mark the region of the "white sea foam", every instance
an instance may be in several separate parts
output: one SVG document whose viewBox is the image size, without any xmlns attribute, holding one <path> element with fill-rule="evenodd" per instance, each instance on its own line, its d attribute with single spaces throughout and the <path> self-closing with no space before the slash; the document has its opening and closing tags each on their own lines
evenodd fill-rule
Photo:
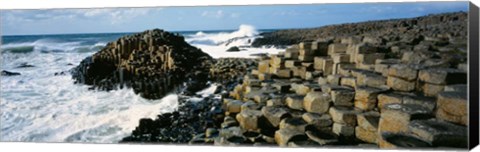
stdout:
<svg viewBox="0 0 480 152">
<path fill-rule="evenodd" d="M 186 41 L 192 45 L 201 49 L 205 52 L 211 56 L 215 58 L 228 57 L 235 57 L 254 58 L 253 54 L 265 53 L 270 54 L 275 54 L 285 50 L 273 47 L 268 48 L 268 47 L 255 48 L 251 47 L 251 44 L 255 39 L 260 37 L 258 32 L 254 26 L 248 25 L 240 25 L 238 30 L 229 33 L 225 32 L 215 33 L 211 33 L 197 32 L 196 34 L 188 36 L 187 37 Z M 237 52 L 226 52 L 226 50 L 234 46 L 240 47 L 241 51 Z"/>
<path fill-rule="evenodd" d="M 138 125 L 138 120 L 142 118 L 154 118 L 161 113 L 174 111 L 178 105 L 177 95 L 169 95 L 160 100 L 146 100 L 137 95 L 130 89 L 125 89 L 110 91 L 96 91 L 88 90 L 88 86 L 73 83 L 70 75 L 54 76 L 55 72 L 67 70 L 73 67 L 66 64 L 71 63 L 78 63 L 90 53 L 40 53 L 18 54 L 4 53 L 2 57 L 2 68 L 21 73 L 21 76 L 7 77 L 1 77 L 1 101 L 0 106 L 1 112 L 0 141 L 9 141 L 78 142 L 114 143 L 126 136 Z M 24 62 L 35 65 L 33 68 L 12 68 Z"/>
</svg>

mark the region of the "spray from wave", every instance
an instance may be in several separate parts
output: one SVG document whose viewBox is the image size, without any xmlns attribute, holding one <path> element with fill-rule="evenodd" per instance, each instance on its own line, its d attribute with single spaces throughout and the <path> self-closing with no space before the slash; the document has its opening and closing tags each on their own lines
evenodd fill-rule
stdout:
<svg viewBox="0 0 480 152">
<path fill-rule="evenodd" d="M 186 41 L 190 44 L 201 49 L 208 54 L 214 58 L 229 57 L 255 58 L 254 54 L 277 53 L 283 50 L 273 47 L 267 47 L 257 48 L 251 47 L 251 45 L 255 39 L 261 37 L 259 32 L 254 26 L 242 24 L 237 30 L 230 32 L 208 33 L 201 31 L 191 35 L 186 35 Z M 237 47 L 241 50 L 237 52 L 229 52 L 225 51 L 232 47 Z"/>
</svg>

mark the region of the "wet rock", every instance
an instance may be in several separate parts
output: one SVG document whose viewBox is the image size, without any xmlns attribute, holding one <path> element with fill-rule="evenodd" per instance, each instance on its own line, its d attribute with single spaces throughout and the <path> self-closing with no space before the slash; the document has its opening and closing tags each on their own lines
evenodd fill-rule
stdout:
<svg viewBox="0 0 480 152">
<path fill-rule="evenodd" d="M 232 46 L 234 47 L 230 47 L 230 48 L 225 51 L 227 52 L 237 52 L 241 50 L 236 46 Z"/>
<path fill-rule="evenodd" d="M 12 72 L 4 70 L 2 70 L 1 75 L 2 76 L 11 76 L 22 75 L 20 73 L 16 72 Z"/>
<path fill-rule="evenodd" d="M 70 71 L 75 82 L 89 85 L 102 90 L 111 90 L 124 85 L 133 88 L 134 92 L 145 98 L 152 99 L 159 99 L 178 86 L 185 82 L 190 85 L 183 91 L 194 92 L 205 87 L 208 77 L 208 71 L 212 62 L 212 58 L 207 54 L 185 42 L 183 37 L 157 29 L 143 32 L 122 37 L 115 41 L 107 44 L 103 49 L 89 57 L 85 58 L 79 65 Z"/>
<path fill-rule="evenodd" d="M 413 134 L 417 135 L 421 139 L 428 142 L 434 146 L 442 146 L 462 148 L 466 148 L 467 146 L 468 140 L 467 127 L 462 126 L 435 119 L 430 119 L 428 120 L 415 120 L 410 123 L 409 127 Z"/>
<path fill-rule="evenodd" d="M 15 68 L 25 68 L 36 67 L 33 65 L 31 65 L 27 63 L 21 63 L 20 65 Z"/>
<path fill-rule="evenodd" d="M 415 148 L 424 148 L 431 147 L 431 145 L 427 142 L 409 135 L 402 134 L 382 133 L 381 136 L 382 136 L 379 141 L 379 146 L 380 148 L 389 149 L 394 149 L 403 148 L 401 149 L 410 148 L 408 149 Z"/>
</svg>

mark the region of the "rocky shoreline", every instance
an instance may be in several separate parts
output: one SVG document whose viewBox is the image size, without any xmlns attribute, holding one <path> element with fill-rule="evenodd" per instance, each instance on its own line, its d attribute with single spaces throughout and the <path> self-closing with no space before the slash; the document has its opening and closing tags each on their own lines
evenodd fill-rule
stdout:
<svg viewBox="0 0 480 152">
<path fill-rule="evenodd" d="M 448 13 L 408 19 L 392 20 L 327 26 L 315 29 L 287 30 L 263 34 L 263 38 L 256 39 L 253 45 L 288 45 L 284 52 L 259 57 L 255 59 L 227 58 L 215 59 L 186 43 L 181 36 L 156 29 L 121 38 L 84 61 L 70 72 L 77 83 L 91 85 L 93 89 L 108 90 L 120 87 L 130 87 L 144 98 L 158 99 L 171 92 L 178 94 L 180 104 L 177 112 L 161 114 L 155 119 L 141 119 L 139 126 L 121 143 L 171 143 L 208 144 L 228 146 L 240 145 L 296 147 L 319 147 L 344 146 L 386 148 L 433 148 L 442 147 L 463 148 L 467 147 L 467 100 L 466 96 L 467 60 L 467 30 L 466 13 Z M 215 93 L 208 96 L 201 96 L 195 93 L 210 85 L 217 85 Z"/>
</svg>

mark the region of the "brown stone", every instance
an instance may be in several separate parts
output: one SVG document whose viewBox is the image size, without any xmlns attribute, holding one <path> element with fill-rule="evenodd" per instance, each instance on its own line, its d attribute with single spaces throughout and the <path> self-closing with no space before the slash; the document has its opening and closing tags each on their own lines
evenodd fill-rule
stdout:
<svg viewBox="0 0 480 152">
<path fill-rule="evenodd" d="M 467 127 L 458 125 L 435 119 L 431 119 L 427 120 L 416 120 L 412 121 L 409 125 L 411 132 L 421 139 L 430 143 L 434 146 L 444 146 L 448 147 L 467 148 L 468 142 L 468 136 Z"/>
<path fill-rule="evenodd" d="M 375 131 L 370 131 L 358 126 L 356 127 L 355 128 L 355 137 L 365 142 L 370 143 L 375 143 L 376 145 L 378 137 L 378 133 Z"/>
<path fill-rule="evenodd" d="M 330 93 L 332 98 L 333 104 L 336 106 L 353 106 L 353 100 L 355 96 L 355 92 L 350 90 L 332 90 Z"/>
<path fill-rule="evenodd" d="M 286 104 L 289 108 L 297 110 L 303 110 L 303 103 L 304 97 L 299 95 L 291 95 L 293 96 L 288 96 L 286 99 Z"/>
<path fill-rule="evenodd" d="M 419 74 L 419 78 L 420 80 L 428 83 L 440 85 L 451 84 L 466 84 L 467 82 L 467 73 L 463 71 L 457 69 L 441 68 L 430 68 L 432 69 L 428 69 L 420 70 Z"/>
<path fill-rule="evenodd" d="M 391 76 L 404 79 L 404 80 L 411 81 L 415 80 L 417 77 L 418 72 L 417 68 L 411 65 L 395 64 L 397 65 L 394 65 L 390 66 L 388 73 L 389 76 Z"/>
<path fill-rule="evenodd" d="M 329 109 L 329 113 L 332 118 L 332 120 L 336 123 L 344 124 L 350 126 L 355 126 L 356 124 L 357 119 L 356 117 L 360 112 L 360 111 L 352 107 L 338 106 L 334 106 Z"/>
<path fill-rule="evenodd" d="M 408 124 L 413 120 L 422 119 L 426 119 L 431 118 L 431 111 L 421 106 L 409 104 L 387 104 L 382 110 L 381 115 L 379 123 L 379 133 L 387 132 L 394 133 L 404 133 L 408 132 Z"/>
<path fill-rule="evenodd" d="M 275 141 L 278 145 L 282 147 L 286 147 L 288 144 L 288 142 L 302 140 L 306 140 L 307 138 L 303 132 L 297 130 L 291 129 L 280 129 L 275 132 Z"/>
<path fill-rule="evenodd" d="M 436 117 L 443 120 L 459 124 L 466 125 L 467 125 L 468 121 L 468 104 L 466 92 L 441 92 L 437 97 L 437 108 Z"/>
<path fill-rule="evenodd" d="M 309 92 L 305 97 L 303 101 L 303 107 L 307 112 L 320 113 L 320 114 L 323 113 L 327 112 L 330 105 L 331 99 L 331 95 L 330 97 L 329 93 L 313 91 L 311 92 Z"/>
<path fill-rule="evenodd" d="M 388 104 L 399 103 L 397 104 L 402 104 L 403 102 L 404 95 L 397 93 L 383 93 L 378 95 L 378 106 L 377 106 L 380 110 L 383 109 L 384 106 Z"/>
<path fill-rule="evenodd" d="M 340 85 L 345 86 L 351 87 L 354 88 L 357 86 L 356 83 L 356 78 L 354 77 L 342 77 L 340 83 Z"/>
<path fill-rule="evenodd" d="M 340 136 L 344 136 L 348 137 L 351 136 L 355 136 L 355 127 L 353 126 L 349 126 L 345 124 L 337 123 L 333 123 L 333 125 L 332 129 L 333 133 L 334 133 Z"/>
<path fill-rule="evenodd" d="M 261 110 L 264 116 L 269 122 L 273 127 L 279 127 L 281 120 L 291 116 L 285 108 L 279 107 L 266 106 L 261 109 Z"/>
<path fill-rule="evenodd" d="M 236 118 L 240 125 L 243 129 L 251 131 L 255 131 L 259 129 L 260 127 L 259 123 L 262 116 L 262 112 L 259 110 L 253 110 L 247 109 L 240 112 L 240 113 L 236 115 Z"/>
<path fill-rule="evenodd" d="M 380 113 L 375 111 L 368 111 L 370 112 L 365 112 L 357 115 L 357 121 L 358 127 L 362 127 L 361 128 L 366 130 L 367 131 L 378 132 L 378 126 L 380 117 Z"/>
<path fill-rule="evenodd" d="M 293 117 L 288 118 L 282 119 L 279 125 L 279 128 L 282 129 L 290 129 L 297 130 L 303 132 L 305 132 L 305 130 L 308 124 L 302 119 L 304 118 Z"/>
<path fill-rule="evenodd" d="M 317 128 L 322 128 L 327 127 L 332 125 L 332 119 L 330 115 L 329 114 L 325 114 L 309 113 L 307 112 L 302 115 L 303 120 L 309 124 L 312 125 Z"/>
<path fill-rule="evenodd" d="M 346 53 L 347 49 L 347 46 L 349 45 L 337 43 L 335 44 L 330 44 L 328 48 L 328 55 L 331 55 L 337 53 Z"/>
<path fill-rule="evenodd" d="M 406 92 L 415 90 L 415 81 L 411 81 L 405 80 L 404 79 L 392 76 L 388 76 L 387 81 L 387 85 L 393 89 L 393 90 L 402 91 L 406 91 Z"/>
<path fill-rule="evenodd" d="M 362 86 L 356 88 L 355 96 L 354 101 L 355 99 L 354 106 L 362 110 L 371 110 L 375 108 L 377 104 L 377 95 L 383 92 L 383 90 L 375 88 Z"/>
</svg>

